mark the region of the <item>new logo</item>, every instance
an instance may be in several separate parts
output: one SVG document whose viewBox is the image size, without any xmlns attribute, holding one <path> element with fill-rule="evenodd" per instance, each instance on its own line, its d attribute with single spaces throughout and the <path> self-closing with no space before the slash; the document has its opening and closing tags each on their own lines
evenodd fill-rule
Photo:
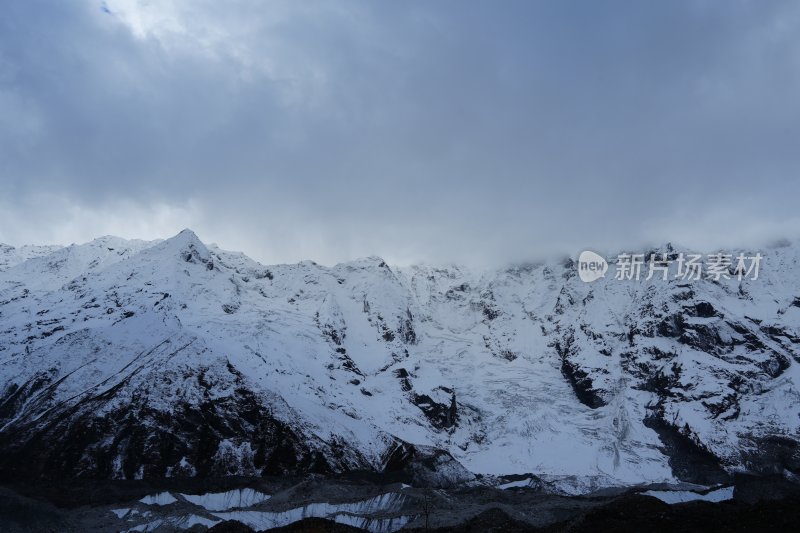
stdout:
<svg viewBox="0 0 800 533">
<path fill-rule="evenodd" d="M 580 279 L 584 282 L 592 282 L 604 276 L 608 269 L 608 263 L 601 255 L 591 251 L 587 250 L 580 253 L 578 261 L 578 272 Z"/>
</svg>

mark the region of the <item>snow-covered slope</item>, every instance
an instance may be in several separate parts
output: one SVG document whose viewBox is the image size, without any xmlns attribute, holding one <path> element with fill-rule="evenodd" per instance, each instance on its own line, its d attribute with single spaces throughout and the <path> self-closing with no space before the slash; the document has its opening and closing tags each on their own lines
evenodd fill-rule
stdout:
<svg viewBox="0 0 800 533">
<path fill-rule="evenodd" d="M 62 248 L 60 245 L 48 245 L 44 246 L 28 245 L 17 248 L 6 244 L 0 244 L 0 270 L 5 270 L 20 263 L 32 258 L 48 255 Z"/>
<path fill-rule="evenodd" d="M 394 268 L 373 257 L 325 268 L 312 262 L 265 267 L 241 254 L 206 246 L 188 229 L 163 242 L 144 242 L 105 237 L 87 244 L 15 255 L 4 247 L 0 289 L 0 472 L 5 477 L 77 476 L 121 478 L 354 470 L 411 471 L 422 481 L 450 482 L 470 479 L 473 474 L 505 475 L 531 473 L 536 482 L 576 491 L 604 485 L 682 480 L 704 483 L 719 481 L 734 470 L 800 471 L 800 245 L 765 249 L 758 281 L 617 281 L 609 277 L 588 285 L 579 280 L 571 260 L 481 272 L 453 266 Z"/>
</svg>

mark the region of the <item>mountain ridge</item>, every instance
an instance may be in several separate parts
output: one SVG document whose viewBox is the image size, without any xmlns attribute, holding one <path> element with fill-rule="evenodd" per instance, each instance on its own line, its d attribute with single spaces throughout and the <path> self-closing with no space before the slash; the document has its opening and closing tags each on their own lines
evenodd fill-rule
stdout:
<svg viewBox="0 0 800 533">
<path fill-rule="evenodd" d="M 262 265 L 240 253 L 207 246 L 189 229 L 169 239 L 149 242 L 109 238 L 35 254 L 14 264 L 0 251 L 0 369 L 0 471 L 6 478 L 59 476 L 115 478 L 274 474 L 285 472 L 398 471 L 430 483 L 458 483 L 485 477 L 532 473 L 531 481 L 578 493 L 602 486 L 668 481 L 721 482 L 736 470 L 799 473 L 800 295 L 797 244 L 766 250 L 759 281 L 618 281 L 609 276 L 589 285 L 578 281 L 574 261 L 553 261 L 480 271 L 457 266 L 391 267 L 376 256 L 327 267 L 308 261 L 292 265 Z"/>
</svg>

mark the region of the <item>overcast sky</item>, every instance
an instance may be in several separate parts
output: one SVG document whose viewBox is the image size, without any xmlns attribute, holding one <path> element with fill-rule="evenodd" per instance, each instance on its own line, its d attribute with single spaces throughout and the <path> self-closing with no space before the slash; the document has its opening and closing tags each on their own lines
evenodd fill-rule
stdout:
<svg viewBox="0 0 800 533">
<path fill-rule="evenodd" d="M 167 237 L 189 226 L 203 239 L 271 263 L 312 259 L 329 264 L 366 255 L 381 255 L 392 263 L 437 262 L 498 263 L 590 248 L 609 251 L 646 243 L 673 241 L 700 248 L 755 244 L 781 236 L 800 236 L 800 1 L 465 1 L 272 1 L 6 0 L 0 22 L 0 243 L 79 243 L 104 234 L 144 238 Z"/>
</svg>

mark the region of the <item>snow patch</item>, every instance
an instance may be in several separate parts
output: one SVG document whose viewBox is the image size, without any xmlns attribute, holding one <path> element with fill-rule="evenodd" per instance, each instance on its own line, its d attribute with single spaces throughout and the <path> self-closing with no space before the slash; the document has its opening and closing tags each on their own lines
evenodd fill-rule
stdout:
<svg viewBox="0 0 800 533">
<path fill-rule="evenodd" d="M 178 500 L 168 492 L 162 492 L 155 494 L 146 496 L 139 501 L 147 505 L 157 505 L 162 506 L 172 504 Z"/>
<path fill-rule="evenodd" d="M 257 530 L 281 527 L 306 518 L 327 518 L 339 522 L 353 525 L 362 524 L 357 526 L 376 533 L 381 533 L 394 531 L 404 526 L 408 521 L 407 517 L 401 517 L 381 519 L 372 518 L 365 516 L 377 513 L 387 514 L 398 513 L 406 499 L 403 495 L 396 493 L 386 493 L 369 499 L 355 502 L 338 504 L 322 503 L 313 503 L 300 507 L 280 512 L 258 511 L 235 511 L 213 514 L 219 518 L 225 520 L 237 520 Z"/>
<path fill-rule="evenodd" d="M 641 494 L 654 497 L 668 504 L 674 504 L 683 503 L 691 501 L 696 501 L 719 502 L 729 500 L 733 498 L 734 486 L 725 487 L 703 494 L 691 491 L 661 491 L 653 490 L 647 491 Z"/>
<path fill-rule="evenodd" d="M 234 509 L 246 508 L 268 500 L 270 496 L 250 488 L 245 488 L 223 492 L 200 494 L 202 495 L 182 494 L 180 495 L 188 501 L 209 511 L 226 511 Z"/>
<path fill-rule="evenodd" d="M 120 519 L 127 515 L 130 511 L 132 509 L 128 508 L 123 508 L 121 509 L 112 509 L 111 512 L 113 513 Z"/>
</svg>

